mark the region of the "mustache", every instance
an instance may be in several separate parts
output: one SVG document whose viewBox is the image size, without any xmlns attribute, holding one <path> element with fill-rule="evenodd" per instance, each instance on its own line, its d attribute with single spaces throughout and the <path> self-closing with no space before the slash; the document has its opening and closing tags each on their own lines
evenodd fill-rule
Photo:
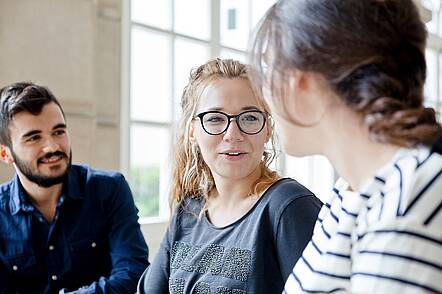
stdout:
<svg viewBox="0 0 442 294">
<path fill-rule="evenodd" d="M 39 158 L 37 162 L 40 163 L 45 159 L 48 159 L 52 157 L 53 156 L 60 156 L 64 158 L 68 158 L 67 154 L 61 151 L 55 151 L 57 152 L 52 152 L 48 153 L 43 156 Z"/>
</svg>

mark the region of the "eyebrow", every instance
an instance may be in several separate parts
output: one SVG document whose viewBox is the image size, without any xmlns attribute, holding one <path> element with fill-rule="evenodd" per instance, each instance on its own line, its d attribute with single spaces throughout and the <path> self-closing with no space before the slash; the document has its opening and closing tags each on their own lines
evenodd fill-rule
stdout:
<svg viewBox="0 0 442 294">
<path fill-rule="evenodd" d="M 53 130 L 62 128 L 65 129 L 67 127 L 65 123 L 60 123 L 56 125 L 53 127 Z"/>
<path fill-rule="evenodd" d="M 27 138 L 37 134 L 41 133 L 41 130 L 32 130 L 22 135 L 22 138 Z M 65 123 L 60 123 L 56 125 L 51 129 L 53 130 L 62 128 L 63 129 L 67 128 Z"/>
<path fill-rule="evenodd" d="M 247 106 L 240 109 L 243 111 L 252 110 L 261 110 L 258 107 L 254 106 Z M 221 111 L 225 109 L 221 107 L 220 107 L 212 107 L 207 110 L 209 111 Z"/>
</svg>

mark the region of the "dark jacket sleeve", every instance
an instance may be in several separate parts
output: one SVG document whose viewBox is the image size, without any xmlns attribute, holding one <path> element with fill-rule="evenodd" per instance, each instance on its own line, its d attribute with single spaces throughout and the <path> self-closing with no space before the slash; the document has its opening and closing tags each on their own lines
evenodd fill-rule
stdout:
<svg viewBox="0 0 442 294">
<path fill-rule="evenodd" d="M 153 262 L 150 266 L 143 274 L 138 285 L 137 293 L 141 294 L 158 293 L 169 293 L 169 289 L 170 263 L 170 250 L 168 236 L 167 232 L 162 242 L 159 250 Z"/>
<path fill-rule="evenodd" d="M 149 264 L 148 259 L 148 249 L 140 228 L 137 215 L 138 211 L 135 206 L 132 194 L 126 181 L 122 175 L 118 176 L 118 187 L 105 204 L 108 212 L 109 236 L 110 253 L 112 264 L 112 269 L 109 277 L 101 277 L 90 285 L 69 293 L 134 293 L 139 279 L 143 272 Z"/>
<path fill-rule="evenodd" d="M 301 256 L 304 249 L 312 237 L 314 226 L 319 212 L 322 205 L 321 201 L 313 195 L 305 195 L 297 198 L 290 202 L 283 210 L 278 221 L 276 231 L 276 248 L 281 272 L 285 281 L 287 279 L 297 261 Z"/>
<path fill-rule="evenodd" d="M 170 262 L 171 260 L 171 249 L 172 237 L 177 226 L 176 221 L 176 214 L 172 219 L 168 229 L 162 241 L 158 252 L 154 260 L 150 266 L 143 274 L 138 285 L 137 294 L 154 294 L 169 293 Z"/>
<path fill-rule="evenodd" d="M 1 294 L 5 293 L 15 293 L 18 291 L 17 290 L 13 288 L 9 281 L 10 281 L 10 277 L 8 272 L 6 268 L 6 264 L 3 259 L 3 257 L 0 252 L 0 292 Z"/>
</svg>

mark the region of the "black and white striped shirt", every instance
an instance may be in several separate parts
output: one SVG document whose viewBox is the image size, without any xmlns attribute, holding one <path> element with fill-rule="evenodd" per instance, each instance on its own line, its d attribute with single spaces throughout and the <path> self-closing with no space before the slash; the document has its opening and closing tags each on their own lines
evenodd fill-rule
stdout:
<svg viewBox="0 0 442 294">
<path fill-rule="evenodd" d="M 427 148 L 401 149 L 387 165 L 377 172 L 375 176 L 366 183 L 361 191 L 351 192 L 348 185 L 343 179 L 337 181 L 331 198 L 326 202 L 318 216 L 312 239 L 295 266 L 286 283 L 284 293 L 442 293 L 442 156 L 437 153 L 431 153 Z"/>
</svg>

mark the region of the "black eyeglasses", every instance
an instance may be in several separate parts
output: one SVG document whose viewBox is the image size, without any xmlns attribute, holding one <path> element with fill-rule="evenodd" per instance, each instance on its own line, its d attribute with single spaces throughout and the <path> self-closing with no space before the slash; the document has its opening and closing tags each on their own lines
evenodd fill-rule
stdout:
<svg viewBox="0 0 442 294">
<path fill-rule="evenodd" d="M 264 128 L 266 120 L 268 114 L 264 112 L 257 110 L 248 110 L 240 113 L 236 115 L 229 115 L 225 113 L 218 111 L 209 111 L 200 113 L 194 118 L 199 118 L 203 129 L 207 133 L 211 135 L 219 135 L 225 132 L 229 127 L 232 119 L 235 119 L 239 129 L 246 134 L 253 135 L 258 133 Z"/>
</svg>

